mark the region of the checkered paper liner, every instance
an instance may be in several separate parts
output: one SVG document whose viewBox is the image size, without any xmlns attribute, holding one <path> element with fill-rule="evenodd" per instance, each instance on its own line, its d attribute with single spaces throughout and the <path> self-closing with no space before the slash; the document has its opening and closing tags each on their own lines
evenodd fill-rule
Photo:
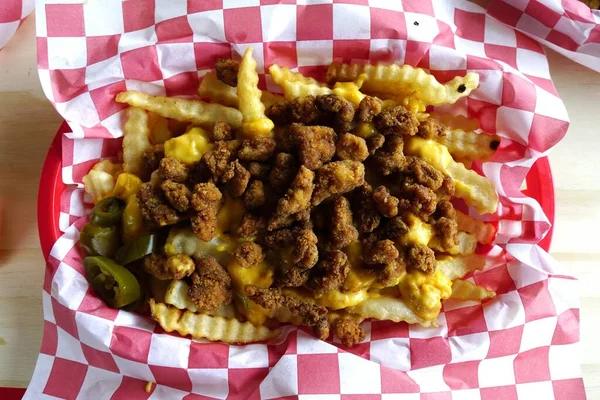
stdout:
<svg viewBox="0 0 600 400">
<path fill-rule="evenodd" d="M 167 2 L 129 1 L 123 3 L 90 1 L 82 4 L 42 4 L 37 10 L 39 69 L 44 91 L 74 131 L 63 138 L 63 181 L 74 186 L 63 194 L 60 223 L 65 232 L 55 244 L 48 259 L 43 293 L 45 326 L 41 352 L 26 398 L 204 399 L 209 398 L 365 398 L 448 399 L 585 398 L 579 365 L 579 299 L 577 282 L 536 244 L 551 227 L 538 202 L 521 194 L 519 188 L 530 167 L 563 137 L 568 127 L 567 113 L 549 77 L 547 60 L 539 43 L 486 15 L 482 8 L 463 1 L 297 1 L 249 0 Z M 319 77 L 331 61 L 399 62 L 429 68 L 441 82 L 473 70 L 481 75 L 481 87 L 453 106 L 440 108 L 481 120 L 482 129 L 502 136 L 502 144 L 493 159 L 478 168 L 495 183 L 501 199 L 498 214 L 485 216 L 499 227 L 496 245 L 489 247 L 486 269 L 469 278 L 498 292 L 497 298 L 484 304 L 447 301 L 435 329 L 378 321 L 363 322 L 366 340 L 349 350 L 337 343 L 316 340 L 304 328 L 286 327 L 274 342 L 237 346 L 193 340 L 166 333 L 147 317 L 108 308 L 94 295 L 84 276 L 81 250 L 75 245 L 88 208 L 81 186 L 82 177 L 97 160 L 116 156 L 121 130 L 123 107 L 112 100 L 117 92 L 131 88 L 164 95 L 193 95 L 202 74 L 212 66 L 216 58 L 238 56 L 250 45 L 254 48 L 263 87 L 276 89 L 263 67 L 276 62 Z M 156 382 L 150 395 L 144 392 L 145 381 Z"/>
<path fill-rule="evenodd" d="M 28 15 L 34 10 L 34 0 L 2 0 L 0 3 L 0 50 L 4 47 L 12 37 Z"/>
<path fill-rule="evenodd" d="M 554 50 L 577 62 L 600 73 L 600 10 L 593 10 L 583 3 L 577 0 L 492 0 L 488 8 L 488 15 L 522 32 Z"/>
</svg>

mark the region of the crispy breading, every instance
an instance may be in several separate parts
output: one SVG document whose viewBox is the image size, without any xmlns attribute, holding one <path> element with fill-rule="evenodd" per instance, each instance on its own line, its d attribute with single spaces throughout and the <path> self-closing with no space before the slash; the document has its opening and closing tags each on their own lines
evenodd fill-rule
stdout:
<svg viewBox="0 0 600 400">
<path fill-rule="evenodd" d="M 376 116 L 381 112 L 382 108 L 382 101 L 375 97 L 369 96 L 365 96 L 359 104 L 357 111 L 357 116 L 359 121 L 364 122 L 371 122 L 375 116 Z"/>
<path fill-rule="evenodd" d="M 363 258 L 365 263 L 373 265 L 376 264 L 387 264 L 392 262 L 398 258 L 400 254 L 393 241 L 388 239 L 384 239 L 378 241 L 372 245 L 366 246 L 365 252 Z"/>
<path fill-rule="evenodd" d="M 295 235 L 294 244 L 294 248 L 292 252 L 292 261 L 294 262 L 294 266 L 303 269 L 311 269 L 317 262 L 319 257 L 317 245 L 318 239 L 312 230 L 306 229 L 302 229 Z"/>
<path fill-rule="evenodd" d="M 330 225 L 331 229 L 330 236 L 331 245 L 336 249 L 342 249 L 358 239 L 358 230 L 353 226 L 352 213 L 350 206 L 350 202 L 343 196 L 337 196 L 333 201 L 333 207 Z"/>
<path fill-rule="evenodd" d="M 284 193 L 288 188 L 297 174 L 298 170 L 298 165 L 294 156 L 287 153 L 280 153 L 276 155 L 274 163 L 269 176 L 269 183 L 274 190 L 279 193 Z"/>
<path fill-rule="evenodd" d="M 265 255 L 261 246 L 258 244 L 251 242 L 245 242 L 238 245 L 235 251 L 234 255 L 237 262 L 240 266 L 248 268 L 258 264 L 264 260 Z"/>
<path fill-rule="evenodd" d="M 199 166 L 202 175 L 206 175 L 208 179 L 215 183 L 226 183 L 232 176 L 233 171 L 230 167 L 230 163 L 234 158 L 225 141 L 217 141 L 214 146 L 213 149 L 203 154 Z"/>
<path fill-rule="evenodd" d="M 396 192 L 399 202 L 398 207 L 402 210 L 406 210 L 414 212 L 417 215 L 426 217 L 432 214 L 435 210 L 437 202 L 437 198 L 436 193 L 423 185 L 406 182 L 400 186 L 398 194 Z"/>
<path fill-rule="evenodd" d="M 232 298 L 231 278 L 223 266 L 221 266 L 212 256 L 207 256 L 195 260 L 196 266 L 196 270 L 191 276 L 191 284 L 188 290 L 188 295 L 201 312 L 206 312 L 214 310 L 223 305 L 231 304 Z"/>
<path fill-rule="evenodd" d="M 145 272 L 160 280 L 180 280 L 193 273 L 195 269 L 195 265 L 192 259 L 188 256 L 184 254 L 177 254 L 167 258 L 166 256 L 154 253 L 152 253 L 143 259 L 143 267 Z"/>
<path fill-rule="evenodd" d="M 189 189 L 183 184 L 174 182 L 169 180 L 166 180 L 161 183 L 161 188 L 166 198 L 172 207 L 178 211 L 183 212 L 187 211 L 190 205 L 191 197 L 191 193 Z"/>
<path fill-rule="evenodd" d="M 281 265 L 277 267 L 276 272 L 275 286 L 281 288 L 292 287 L 300 287 L 304 285 L 308 280 L 310 273 L 309 269 L 300 268 L 292 265 L 288 268 L 283 268 Z"/>
<path fill-rule="evenodd" d="M 369 155 L 374 155 L 378 149 L 379 149 L 383 146 L 385 142 L 385 138 L 383 135 L 379 134 L 375 134 L 375 135 L 370 137 L 366 139 L 367 148 L 368 148 Z"/>
<path fill-rule="evenodd" d="M 274 122 L 275 125 L 286 125 L 291 123 L 291 110 L 289 101 L 283 101 L 285 102 L 276 103 L 272 105 L 265 110 L 265 115 Z"/>
<path fill-rule="evenodd" d="M 306 96 L 304 97 L 299 97 L 292 100 L 289 104 L 290 122 L 296 122 L 305 124 L 309 124 L 316 120 L 320 117 L 321 113 L 315 103 L 315 96 Z"/>
<path fill-rule="evenodd" d="M 308 208 L 309 207 L 314 188 L 315 188 L 314 181 L 315 173 L 303 166 L 301 166 L 284 197 L 278 200 L 276 211 L 270 219 L 268 225 L 268 230 L 271 231 L 287 225 L 282 225 L 285 219 L 290 216 Z"/>
<path fill-rule="evenodd" d="M 253 180 L 248 186 L 244 194 L 243 198 L 246 209 L 251 210 L 258 208 L 264 205 L 266 201 L 265 190 L 263 182 L 258 180 Z"/>
<path fill-rule="evenodd" d="M 171 225 L 179 222 L 180 218 L 176 210 L 169 205 L 163 193 L 154 189 L 151 183 L 143 183 L 138 190 L 137 196 L 139 207 L 143 217 L 148 221 L 151 221 L 161 226 Z"/>
<path fill-rule="evenodd" d="M 416 183 L 420 184 L 434 191 L 438 190 L 442 185 L 444 177 L 444 174 L 436 169 L 420 157 L 407 157 L 408 162 L 402 171 L 405 175 L 412 176 Z"/>
<path fill-rule="evenodd" d="M 162 158 L 159 164 L 158 173 L 159 177 L 164 180 L 168 180 L 179 183 L 182 183 L 188 180 L 189 176 L 189 170 L 187 166 L 178 160 L 171 158 L 166 157 Z"/>
<path fill-rule="evenodd" d="M 418 135 L 426 139 L 433 139 L 438 136 L 442 136 L 446 135 L 447 128 L 435 119 L 433 118 L 428 118 L 419 123 L 418 130 L 417 135 Z"/>
<path fill-rule="evenodd" d="M 380 225 L 381 219 L 381 214 L 377 211 L 373 197 L 373 189 L 367 182 L 354 191 L 352 195 L 354 199 L 353 206 L 355 212 L 355 216 L 357 220 L 357 225 L 360 232 L 367 233 L 372 232 Z"/>
<path fill-rule="evenodd" d="M 152 171 L 156 170 L 159 166 L 160 162 L 165 155 L 164 148 L 164 144 L 157 144 L 150 147 L 145 150 L 142 156 L 142 160 L 148 171 Z"/>
<path fill-rule="evenodd" d="M 341 135 L 336 144 L 336 155 L 339 160 L 348 160 L 363 161 L 369 157 L 369 150 L 365 139 L 349 133 L 346 133 Z"/>
<path fill-rule="evenodd" d="M 273 310 L 282 307 L 288 308 L 292 314 L 300 316 L 305 324 L 313 328 L 315 334 L 319 339 L 324 340 L 329 336 L 329 325 L 326 318 L 327 308 L 318 306 L 311 302 L 283 294 L 280 289 L 274 288 L 262 288 L 251 285 L 247 285 L 245 290 L 249 298 L 266 309 Z"/>
<path fill-rule="evenodd" d="M 268 248 L 272 249 L 276 249 L 290 246 L 294 243 L 295 239 L 294 234 L 298 233 L 297 230 L 292 229 L 288 228 L 284 228 L 270 232 L 265 236 L 265 244 Z"/>
<path fill-rule="evenodd" d="M 398 208 L 399 200 L 395 197 L 391 195 L 387 187 L 383 186 L 379 186 L 374 190 L 373 194 L 373 198 L 375 205 L 377 209 L 384 217 L 391 218 L 398 214 Z"/>
<path fill-rule="evenodd" d="M 351 191 L 364 183 L 365 175 L 365 169 L 363 164 L 357 161 L 343 160 L 329 163 L 320 168 L 317 172 L 315 182 L 315 187 L 312 199 L 312 203 L 314 206 L 318 205 L 323 201 L 331 196 L 338 194 L 343 194 Z"/>
<path fill-rule="evenodd" d="M 229 191 L 233 197 L 239 197 L 243 195 L 247 187 L 250 180 L 251 176 L 250 172 L 238 161 L 240 160 L 236 160 L 231 163 L 229 167 L 233 172 L 231 177 L 228 181 L 228 185 Z"/>
<path fill-rule="evenodd" d="M 235 61 L 231 59 L 218 59 L 215 63 L 215 68 L 218 79 L 224 83 L 230 86 L 237 87 L 237 78 L 239 66 L 239 61 Z"/>
<path fill-rule="evenodd" d="M 215 233 L 217 224 L 217 215 L 221 207 L 223 196 L 219 189 L 213 183 L 209 182 L 195 185 L 192 197 L 192 208 L 198 213 L 191 217 L 191 221 L 192 229 L 198 238 L 204 241 L 210 241 L 213 237 Z"/>
<path fill-rule="evenodd" d="M 310 170 L 315 170 L 319 168 L 325 163 L 332 159 L 336 150 L 336 135 L 332 128 L 321 126 L 305 126 L 295 123 L 290 126 L 289 134 L 294 137 L 298 152 L 300 163 Z"/>
<path fill-rule="evenodd" d="M 446 200 L 440 200 L 437 204 L 436 209 L 433 215 L 436 234 L 440 241 L 441 246 L 444 251 L 447 251 L 458 244 L 458 225 L 456 219 L 456 212 L 451 202 Z"/>
<path fill-rule="evenodd" d="M 407 249 L 406 262 L 408 268 L 410 268 L 422 271 L 428 274 L 432 274 L 435 272 L 436 264 L 435 255 L 433 251 L 428 247 L 424 245 L 420 244 L 413 244 Z"/>
<path fill-rule="evenodd" d="M 234 139 L 234 134 L 233 129 L 227 122 L 221 121 L 217 121 L 214 125 L 212 133 L 211 141 L 221 141 L 230 140 Z"/>
<path fill-rule="evenodd" d="M 241 147 L 238 152 L 239 159 L 245 161 L 255 161 L 264 162 L 270 159 L 273 154 L 274 154 L 276 146 L 276 142 L 273 138 L 265 137 L 255 137 L 253 138 L 243 140 Z"/>
<path fill-rule="evenodd" d="M 398 135 L 391 135 L 386 137 L 385 141 L 380 149 L 376 151 L 373 157 L 374 166 L 378 172 L 385 176 L 386 176 L 403 169 L 407 162 L 403 152 L 404 144 L 402 136 Z"/>
<path fill-rule="evenodd" d="M 348 347 L 352 347 L 365 339 L 365 333 L 360 326 L 359 323 L 349 318 L 340 318 L 335 321 L 335 334 L 341 341 L 344 346 Z"/>
<path fill-rule="evenodd" d="M 388 108 L 381 111 L 373 120 L 379 132 L 384 135 L 413 135 L 417 134 L 419 122 L 415 115 L 399 104 L 398 106 Z"/>
<path fill-rule="evenodd" d="M 354 107 L 352 103 L 342 97 L 335 94 L 330 94 L 328 95 L 320 95 L 316 97 L 315 102 L 318 108 L 326 114 L 331 120 L 331 124 L 337 132 L 341 133 L 348 132 L 351 128 L 355 113 Z"/>
<path fill-rule="evenodd" d="M 404 222 L 400 216 L 396 216 L 385 221 L 385 223 L 381 230 L 382 238 L 390 239 L 395 242 L 399 242 L 409 231 L 408 225 Z"/>
<path fill-rule="evenodd" d="M 258 238 L 263 237 L 266 232 L 266 217 L 253 214 L 248 212 L 243 215 L 240 225 L 237 230 L 237 234 L 242 238 L 247 239 Z"/>
<path fill-rule="evenodd" d="M 406 266 L 403 257 L 398 257 L 390 263 L 379 265 L 375 271 L 376 272 L 378 281 L 385 287 L 389 287 L 391 285 L 397 284 L 399 278 L 406 274 Z"/>
<path fill-rule="evenodd" d="M 321 255 L 317 264 L 312 271 L 309 279 L 306 284 L 307 288 L 313 291 L 314 295 L 318 297 L 331 290 L 338 288 L 344 281 L 348 275 L 350 270 L 350 264 L 345 253 L 339 250 L 336 250 L 331 252 L 327 252 Z"/>
<path fill-rule="evenodd" d="M 255 178 L 264 181 L 268 180 L 269 176 L 269 173 L 271 169 L 271 165 L 257 162 L 250 162 L 247 168 L 251 175 Z"/>
</svg>

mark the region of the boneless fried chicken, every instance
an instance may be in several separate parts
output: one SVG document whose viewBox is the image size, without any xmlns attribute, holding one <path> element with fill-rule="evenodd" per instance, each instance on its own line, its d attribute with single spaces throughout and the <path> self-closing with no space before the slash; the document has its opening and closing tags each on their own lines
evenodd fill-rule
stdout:
<svg viewBox="0 0 600 400">
<path fill-rule="evenodd" d="M 284 196 L 278 201 L 276 210 L 269 222 L 268 229 L 273 230 L 283 226 L 282 223 L 287 217 L 297 213 L 309 207 L 314 188 L 314 178 L 315 174 L 311 171 L 303 166 L 301 166 L 289 189 Z"/>
<path fill-rule="evenodd" d="M 143 183 L 139 189 L 137 195 L 139 207 L 142 215 L 146 220 L 162 226 L 171 225 L 179 222 L 180 217 L 175 209 L 169 205 L 163 193 L 160 192 L 154 189 L 151 183 Z"/>
<path fill-rule="evenodd" d="M 191 193 L 189 189 L 183 184 L 174 182 L 169 180 L 166 180 L 161 183 L 161 187 L 170 205 L 178 211 L 183 212 L 187 211 L 190 205 L 191 197 Z"/>
<path fill-rule="evenodd" d="M 222 195 L 218 188 L 212 182 L 197 184 L 194 188 L 191 203 L 196 214 L 191 217 L 191 221 L 192 229 L 198 238 L 204 241 L 210 241 L 213 237 L 216 230 L 217 222 L 217 215 L 221 207 L 222 199 Z"/>
<path fill-rule="evenodd" d="M 216 309 L 223 305 L 231 304 L 232 298 L 231 278 L 223 266 L 221 266 L 212 256 L 206 256 L 195 260 L 196 267 L 194 272 L 191 276 L 191 284 L 188 290 L 188 295 L 201 312 L 208 312 Z"/>
<path fill-rule="evenodd" d="M 369 155 L 369 150 L 365 139 L 349 133 L 341 135 L 336 145 L 336 155 L 339 160 L 347 160 L 364 161 Z"/>
<path fill-rule="evenodd" d="M 362 163 L 355 161 L 347 160 L 332 162 L 322 167 L 317 171 L 315 187 L 312 199 L 313 206 L 319 205 L 324 200 L 334 195 L 347 193 L 351 191 L 355 188 L 363 184 L 365 179 L 365 169 Z"/>
<path fill-rule="evenodd" d="M 338 196 L 333 201 L 333 206 L 331 222 L 331 229 L 330 240 L 333 247 L 337 249 L 341 249 L 347 246 L 351 243 L 357 240 L 359 235 L 357 229 L 353 226 L 352 213 L 350 206 L 350 202 L 343 196 Z"/>
<path fill-rule="evenodd" d="M 294 138 L 298 151 L 300 163 L 310 170 L 315 170 L 319 168 L 325 163 L 332 159 L 336 150 L 336 134 L 331 128 L 322 126 L 305 126 L 295 123 L 290 126 L 290 133 Z"/>
<path fill-rule="evenodd" d="M 229 59 L 218 59 L 215 63 L 215 68 L 218 79 L 223 82 L 230 86 L 237 87 L 237 78 L 239 66 L 239 62 Z"/>
<path fill-rule="evenodd" d="M 159 177 L 164 180 L 168 180 L 179 183 L 187 181 L 189 177 L 189 171 L 187 166 L 176 159 L 166 157 L 161 159 L 159 164 L 158 173 Z"/>
<path fill-rule="evenodd" d="M 332 252 L 327 252 L 322 255 L 314 269 L 311 271 L 311 275 L 306 285 L 311 290 L 312 290 L 316 297 L 320 296 L 331 290 L 338 288 L 345 280 L 350 270 L 350 265 L 345 253 L 339 250 L 336 250 Z"/>
</svg>

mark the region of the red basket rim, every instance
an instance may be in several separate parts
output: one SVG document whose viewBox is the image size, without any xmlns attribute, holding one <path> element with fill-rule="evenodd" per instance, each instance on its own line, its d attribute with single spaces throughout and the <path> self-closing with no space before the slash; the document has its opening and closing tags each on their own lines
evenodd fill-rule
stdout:
<svg viewBox="0 0 600 400">
<path fill-rule="evenodd" d="M 62 180 L 62 145 L 61 141 L 63 133 L 71 131 L 69 127 L 64 121 L 59 128 L 49 150 L 42 170 L 38 195 L 38 228 L 41 246 L 44 257 L 47 258 L 53 245 L 62 233 L 59 228 L 61 195 L 66 187 Z M 554 186 L 549 162 L 547 157 L 543 157 L 535 162 L 526 178 L 527 189 L 523 192 L 529 196 L 535 198 L 540 204 L 551 224 L 551 228 L 546 235 L 538 244 L 548 252 L 552 239 L 555 209 Z"/>
</svg>

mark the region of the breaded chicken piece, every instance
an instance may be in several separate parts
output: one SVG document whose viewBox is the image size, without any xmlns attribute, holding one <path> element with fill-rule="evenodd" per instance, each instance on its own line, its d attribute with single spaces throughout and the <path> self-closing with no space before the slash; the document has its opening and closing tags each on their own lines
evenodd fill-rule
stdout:
<svg viewBox="0 0 600 400">
<path fill-rule="evenodd" d="M 315 187 L 312 199 L 313 206 L 317 206 L 323 201 L 333 195 L 346 193 L 363 184 L 365 179 L 365 169 L 363 164 L 356 161 L 345 160 L 328 163 L 317 171 Z"/>
<path fill-rule="evenodd" d="M 235 258 L 238 264 L 246 268 L 251 267 L 263 261 L 265 256 L 262 247 L 258 244 L 251 242 L 245 242 L 238 245 L 234 253 Z"/>
<path fill-rule="evenodd" d="M 377 279 L 379 283 L 386 287 L 392 286 L 398 283 L 400 278 L 406 274 L 406 266 L 402 257 L 399 257 L 389 263 L 385 264 L 380 264 L 375 271 L 377 275 Z"/>
<path fill-rule="evenodd" d="M 236 160 L 231 163 L 229 167 L 233 172 L 231 173 L 231 177 L 228 181 L 228 185 L 229 191 L 233 197 L 239 197 L 243 195 L 247 187 L 250 180 L 251 176 L 250 172 L 238 161 L 240 160 Z"/>
<path fill-rule="evenodd" d="M 407 162 L 403 152 L 404 143 L 401 135 L 391 135 L 386 137 L 386 139 L 382 147 L 376 151 L 373 157 L 374 166 L 379 173 L 386 176 L 403 169 Z"/>
<path fill-rule="evenodd" d="M 387 220 L 382 228 L 381 236 L 387 239 L 390 239 L 395 242 L 399 242 L 409 231 L 408 225 L 404 222 L 400 216 L 396 216 Z"/>
<path fill-rule="evenodd" d="M 350 270 L 350 264 L 345 253 L 339 250 L 335 250 L 321 255 L 320 259 L 314 269 L 312 270 L 310 278 L 306 284 L 307 288 L 314 292 L 315 297 L 319 297 L 331 290 L 336 289 L 342 284 L 348 275 Z"/>
<path fill-rule="evenodd" d="M 269 179 L 269 175 L 271 168 L 271 164 L 265 164 L 257 162 L 250 162 L 247 168 L 251 175 L 258 180 L 265 181 Z"/>
<path fill-rule="evenodd" d="M 272 120 L 274 124 L 279 126 L 286 125 L 291 123 L 291 113 L 290 102 L 284 101 L 285 102 L 276 103 L 267 108 L 265 112 L 266 117 Z"/>
<path fill-rule="evenodd" d="M 233 129 L 227 122 L 221 121 L 216 121 L 212 131 L 212 135 L 211 139 L 213 142 L 218 141 L 230 140 L 234 139 L 234 134 Z"/>
<path fill-rule="evenodd" d="M 161 160 L 159 164 L 158 173 L 159 177 L 165 180 L 170 180 L 174 182 L 181 183 L 187 181 L 189 177 L 189 171 L 187 166 L 178 160 L 171 158 L 166 157 Z"/>
<path fill-rule="evenodd" d="M 152 171 L 156 170 L 159 166 L 161 161 L 165 154 L 164 149 L 164 144 L 157 144 L 152 146 L 145 150 L 142 157 L 143 163 L 146 167 L 148 171 Z"/>
<path fill-rule="evenodd" d="M 230 167 L 230 163 L 234 158 L 225 141 L 220 141 L 215 143 L 213 149 L 203 154 L 201 158 L 199 166 L 202 174 L 207 176 L 213 183 L 226 183 L 232 176 L 233 171 Z"/>
<path fill-rule="evenodd" d="M 359 323 L 349 318 L 340 318 L 335 321 L 335 331 L 334 329 L 335 334 L 341 341 L 344 346 L 348 347 L 352 347 L 365 339 L 365 333 L 360 326 Z"/>
<path fill-rule="evenodd" d="M 321 113 L 319 109 L 315 103 L 315 97 L 311 95 L 308 96 L 295 98 L 289 104 L 290 122 L 295 122 L 305 124 L 309 124 L 316 120 L 320 117 Z"/>
<path fill-rule="evenodd" d="M 433 118 L 428 118 L 423 121 L 421 121 L 418 127 L 417 135 L 422 137 L 426 139 L 433 139 L 439 136 L 445 136 L 448 129 L 442 124 Z"/>
<path fill-rule="evenodd" d="M 318 108 L 326 114 L 330 114 L 331 124 L 337 132 L 342 133 L 347 132 L 351 129 L 351 125 L 354 118 L 355 112 L 353 104 L 342 97 L 335 94 L 331 94 L 327 95 L 320 95 L 316 97 L 315 102 Z"/>
<path fill-rule="evenodd" d="M 254 138 L 243 140 L 241 147 L 238 152 L 239 159 L 245 161 L 255 161 L 264 162 L 270 159 L 275 152 L 276 144 L 275 139 L 267 137 L 254 137 Z"/>
<path fill-rule="evenodd" d="M 244 289 L 249 298 L 261 306 L 267 309 L 272 310 L 282 307 L 288 308 L 292 314 L 300 316 L 305 324 L 313 328 L 314 333 L 319 339 L 324 340 L 329 336 L 329 325 L 326 318 L 327 310 L 326 308 L 304 300 L 283 294 L 280 289 L 274 288 L 261 288 L 253 285 L 249 285 Z"/>
<path fill-rule="evenodd" d="M 369 155 L 369 151 L 365 139 L 349 133 L 346 133 L 341 135 L 336 144 L 336 155 L 338 159 L 343 160 L 365 161 Z"/>
<path fill-rule="evenodd" d="M 253 214 L 248 212 L 243 215 L 240 225 L 237 230 L 237 233 L 240 238 L 249 239 L 254 239 L 261 238 L 265 235 L 266 231 L 266 217 Z"/>
<path fill-rule="evenodd" d="M 360 122 L 371 122 L 375 116 L 376 116 L 381 112 L 382 108 L 382 101 L 375 97 L 365 96 L 359 104 L 357 111 L 357 117 Z"/>
<path fill-rule="evenodd" d="M 294 235 L 294 248 L 292 252 L 292 261 L 294 262 L 294 266 L 303 269 L 310 269 L 317 263 L 319 255 L 317 245 L 318 239 L 312 230 L 307 229 L 303 229 Z"/>
<path fill-rule="evenodd" d="M 314 182 L 315 173 L 303 166 L 301 166 L 284 197 L 278 200 L 276 211 L 270 219 L 268 225 L 268 230 L 271 231 L 279 228 L 285 226 L 284 221 L 290 216 L 308 208 L 310 205 L 311 198 L 315 187 Z"/>
<path fill-rule="evenodd" d="M 161 183 L 161 188 L 164 194 L 171 206 L 180 212 L 185 212 L 189 208 L 191 199 L 191 193 L 189 189 L 183 184 L 174 182 L 169 180 L 166 180 Z"/>
<path fill-rule="evenodd" d="M 239 61 L 235 61 L 231 59 L 218 59 L 215 63 L 215 68 L 218 79 L 224 83 L 230 86 L 235 87 L 237 86 L 237 78 L 239 66 Z"/>
<path fill-rule="evenodd" d="M 266 200 L 265 190 L 263 182 L 258 180 L 253 180 L 248 186 L 244 194 L 243 198 L 246 209 L 251 210 L 261 207 L 265 204 Z"/>
<path fill-rule="evenodd" d="M 378 241 L 372 245 L 366 246 L 365 252 L 363 256 L 365 263 L 373 265 L 378 264 L 386 264 L 390 263 L 399 257 L 400 254 L 393 241 L 388 239 Z"/>
<path fill-rule="evenodd" d="M 336 135 L 333 129 L 323 126 L 305 126 L 295 123 L 290 126 L 289 134 L 294 137 L 298 152 L 300 163 L 310 170 L 315 170 L 319 168 L 325 163 L 332 159 L 336 150 Z"/>
<path fill-rule="evenodd" d="M 436 209 L 437 199 L 436 193 L 430 189 L 422 185 L 408 182 L 404 182 L 400 187 L 399 192 L 396 194 L 399 201 L 398 205 L 399 209 L 411 211 L 417 215 L 425 218 L 432 214 Z"/>
<path fill-rule="evenodd" d="M 196 184 L 192 196 L 192 206 L 197 214 L 191 217 L 191 221 L 192 229 L 198 238 L 204 241 L 210 241 L 213 237 L 215 233 L 217 224 L 217 216 L 221 206 L 223 198 L 222 194 L 212 182 Z"/>
<path fill-rule="evenodd" d="M 408 268 L 410 268 L 422 271 L 428 274 L 433 274 L 436 268 L 436 264 L 435 255 L 432 249 L 424 245 L 418 244 L 413 244 L 407 249 L 406 262 Z"/>
<path fill-rule="evenodd" d="M 163 193 L 154 189 L 151 183 L 143 183 L 140 187 L 137 194 L 138 203 L 142 216 L 148 221 L 154 222 L 160 226 L 172 225 L 179 222 L 180 218 L 176 210 L 169 205 Z"/>
<path fill-rule="evenodd" d="M 286 153 L 280 153 L 276 155 L 274 163 L 269 176 L 269 183 L 274 190 L 279 193 L 284 193 L 288 188 L 297 174 L 298 170 L 298 163 L 293 155 Z"/>
<path fill-rule="evenodd" d="M 208 312 L 216 309 L 224 305 L 230 304 L 232 300 L 232 296 L 231 279 L 225 268 L 218 263 L 212 256 L 195 259 L 196 266 L 196 270 L 191 276 L 191 284 L 188 290 L 188 295 L 201 312 Z"/>
<path fill-rule="evenodd" d="M 167 258 L 166 256 L 154 253 L 152 253 L 143 259 L 143 267 L 145 272 L 160 280 L 180 280 L 192 274 L 195 269 L 195 265 L 192 259 L 188 256 L 184 254 L 177 254 Z"/>
<path fill-rule="evenodd" d="M 370 156 L 374 155 L 378 149 L 379 149 L 383 146 L 385 142 L 385 138 L 383 135 L 379 134 L 375 134 L 374 136 L 369 137 L 366 141 L 367 146 L 368 150 Z"/>
<path fill-rule="evenodd" d="M 350 206 L 350 202 L 343 196 L 337 196 L 333 201 L 333 207 L 330 225 L 331 229 L 330 236 L 331 245 L 336 249 L 341 249 L 347 246 L 351 243 L 357 240 L 359 235 L 357 229 L 353 226 L 352 213 Z"/>
<path fill-rule="evenodd" d="M 444 174 L 419 157 L 406 157 L 408 162 L 402 170 L 403 174 L 413 177 L 414 181 L 434 191 L 436 191 L 441 188 L 444 180 Z"/>
<path fill-rule="evenodd" d="M 352 194 L 354 199 L 353 206 L 355 212 L 355 216 L 357 220 L 357 225 L 360 232 L 367 233 L 373 232 L 380 224 L 381 220 L 381 214 L 377 211 L 373 197 L 373 189 L 367 182 L 361 186 Z"/>
<path fill-rule="evenodd" d="M 377 209 L 384 217 L 391 218 L 398 214 L 398 208 L 399 200 L 395 197 L 391 195 L 388 189 L 384 186 L 378 186 L 373 193 L 373 198 L 375 205 Z"/>
<path fill-rule="evenodd" d="M 458 243 L 457 232 L 458 234 L 458 225 L 456 219 L 456 212 L 452 203 L 446 200 L 442 200 L 437 203 L 436 210 L 433 216 L 435 220 L 434 226 L 436 231 L 436 236 L 440 239 L 440 243 L 443 250 L 447 251 L 453 247 Z"/>
<path fill-rule="evenodd" d="M 415 135 L 418 130 L 419 122 L 415 115 L 399 104 L 398 106 L 388 108 L 381 111 L 373 120 L 379 132 L 384 135 Z"/>
</svg>

